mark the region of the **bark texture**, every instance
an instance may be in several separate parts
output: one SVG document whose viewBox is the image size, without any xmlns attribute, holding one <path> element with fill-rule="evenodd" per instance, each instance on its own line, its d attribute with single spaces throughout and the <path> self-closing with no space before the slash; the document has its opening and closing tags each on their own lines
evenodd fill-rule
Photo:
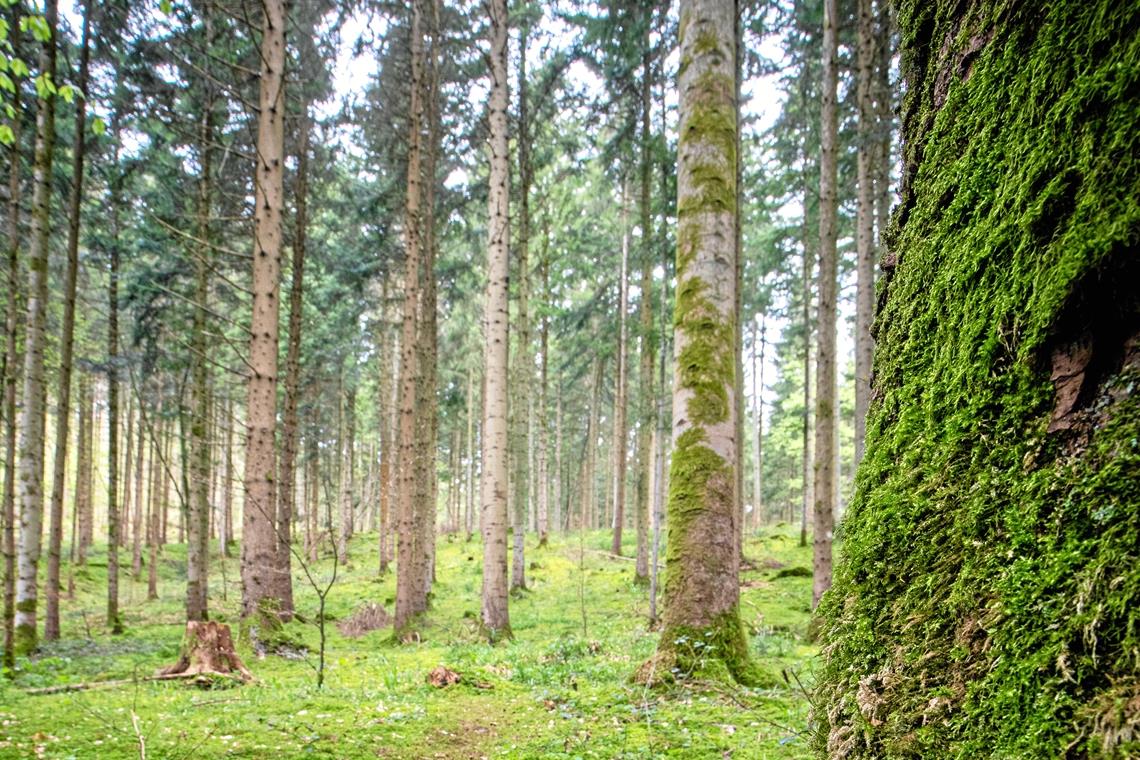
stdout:
<svg viewBox="0 0 1140 760">
<path fill-rule="evenodd" d="M 824 15 L 822 66 L 819 243 L 818 339 L 817 343 L 813 507 L 813 579 L 812 608 L 816 608 L 822 595 L 831 586 L 832 566 L 832 544 L 835 514 L 835 496 L 837 488 L 836 453 L 837 401 L 836 368 L 838 255 L 837 250 L 837 165 L 838 119 L 837 112 L 838 44 L 838 0 L 824 0 Z"/>
<path fill-rule="evenodd" d="M 1140 682 L 1134 654 L 1140 647 L 1140 446 L 1140 272 L 1135 244 L 1140 235 L 1140 152 L 1137 54 L 1140 7 L 1107 0 L 1049 4 L 907 0 L 896 4 L 902 44 L 902 189 L 887 237 L 876 327 L 872 399 L 856 494 L 843 523 L 843 561 L 821 606 L 824 661 L 817 688 L 817 752 L 836 758 L 1125 758 L 1140 754 Z"/>
<path fill-rule="evenodd" d="M 18 462 L 19 473 L 20 535 L 18 543 L 14 649 L 19 653 L 31 653 L 37 646 L 38 567 L 41 550 L 44 503 L 45 389 L 45 326 L 48 294 L 52 159 L 55 139 L 55 97 L 46 97 L 38 100 L 28 270 L 27 300 L 24 334 L 24 379 L 19 424 Z M 50 79 L 55 79 L 56 58 L 57 2 L 48 0 L 44 17 L 52 34 L 43 45 L 39 57 L 39 70 Z"/>
<path fill-rule="evenodd" d="M 247 433 L 244 483 L 245 497 L 242 522 L 242 613 L 245 618 L 261 613 L 276 616 L 281 610 L 284 586 L 292 580 L 280 574 L 276 559 L 277 536 L 276 397 L 278 376 L 279 288 L 282 246 L 285 92 L 285 5 L 283 0 L 264 0 L 260 61 L 259 110 L 255 175 L 254 248 L 252 272 L 253 300 L 247 396 Z"/>
<path fill-rule="evenodd" d="M 674 318 L 674 362 L 673 427 L 675 446 L 671 462 L 666 559 L 664 626 L 655 657 L 643 665 L 639 675 L 647 681 L 710 674 L 755 684 L 759 677 L 750 659 L 739 611 L 736 476 L 736 333 L 737 273 L 735 253 L 737 127 L 734 66 L 736 42 L 734 4 L 720 0 L 686 0 L 681 4 L 679 101 L 677 294 Z"/>
<path fill-rule="evenodd" d="M 491 639 L 510 637 L 507 565 L 508 421 L 509 323 L 508 319 L 509 263 L 508 255 L 509 237 L 508 199 L 509 195 L 508 108 L 508 17 L 506 0 L 489 0 L 491 90 L 489 99 L 490 151 L 488 277 L 486 300 L 484 364 L 485 368 L 482 463 L 480 522 L 483 541 L 482 624 Z"/>
</svg>

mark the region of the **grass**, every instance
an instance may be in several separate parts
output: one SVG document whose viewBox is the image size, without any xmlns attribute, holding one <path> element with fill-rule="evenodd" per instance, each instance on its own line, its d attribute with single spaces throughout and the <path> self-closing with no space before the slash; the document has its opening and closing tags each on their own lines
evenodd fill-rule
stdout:
<svg viewBox="0 0 1140 760">
<path fill-rule="evenodd" d="M 579 536 L 554 537 L 547 549 L 527 544 L 530 590 L 511 600 L 514 640 L 491 648 L 478 639 L 481 546 L 460 536 L 439 537 L 433 606 L 418 644 L 392 645 L 389 628 L 346 639 L 330 621 L 328 663 L 324 689 L 315 688 L 314 657 L 256 657 L 247 647 L 238 649 L 259 680 L 252 685 L 205 691 L 179 683 L 138 682 L 117 688 L 34 696 L 26 688 L 143 676 L 175 661 L 183 626 L 184 546 L 169 546 L 160 561 L 160 601 L 145 602 L 145 582 L 124 581 L 122 597 L 127 633 L 112 638 L 102 631 L 106 557 L 98 552 L 76 586 L 76 599 L 64 602 L 64 638 L 18 664 L 12 679 L 0 679 L 0 757 L 139 758 L 141 742 L 150 758 L 274 757 L 357 758 L 609 758 L 676 757 L 807 758 L 808 701 L 794 679 L 786 689 L 753 690 L 721 684 L 693 684 L 656 692 L 630 683 L 629 676 L 655 649 L 657 634 L 647 630 L 648 593 L 633 583 L 633 562 L 606 557 L 610 534 L 601 532 L 585 536 L 586 553 L 579 555 Z M 748 540 L 745 555 L 756 565 L 742 574 L 742 608 L 754 655 L 769 671 L 789 670 L 807 685 L 815 649 L 806 643 L 811 577 L 776 577 L 778 566 L 810 566 L 810 548 L 800 549 L 790 529 L 774 528 Z M 369 601 L 393 607 L 395 576 L 376 577 L 375 535 L 360 535 L 352 541 L 350 562 L 329 597 L 328 616 L 341 620 Z M 240 596 L 237 559 L 220 562 L 211 567 L 211 616 L 235 624 Z M 426 684 L 426 674 L 440 664 L 462 674 L 462 683 L 441 689 Z M 312 617 L 317 597 L 296 573 L 296 609 Z M 293 622 L 285 630 L 315 651 L 318 636 L 312 624 Z M 328 558 L 316 567 L 318 577 L 332 573 Z"/>
</svg>

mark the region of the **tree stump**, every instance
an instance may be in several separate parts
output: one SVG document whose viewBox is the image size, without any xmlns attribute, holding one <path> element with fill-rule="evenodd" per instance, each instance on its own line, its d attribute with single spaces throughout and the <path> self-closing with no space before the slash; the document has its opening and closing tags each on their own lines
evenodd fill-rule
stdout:
<svg viewBox="0 0 1140 760">
<path fill-rule="evenodd" d="M 253 679 L 253 675 L 245 666 L 235 650 L 229 626 L 217 622 L 187 621 L 180 657 L 177 663 L 159 671 L 159 676 L 188 675 L 219 675 L 238 679 L 244 683 Z"/>
</svg>

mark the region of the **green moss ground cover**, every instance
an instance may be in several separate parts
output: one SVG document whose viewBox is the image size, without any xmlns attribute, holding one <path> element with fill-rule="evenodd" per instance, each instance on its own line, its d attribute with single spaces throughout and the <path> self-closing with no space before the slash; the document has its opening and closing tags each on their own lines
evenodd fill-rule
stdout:
<svg viewBox="0 0 1140 760">
<path fill-rule="evenodd" d="M 315 688 L 315 657 L 257 656 L 241 643 L 238 650 L 259 681 L 253 685 L 205 690 L 181 683 L 138 682 L 115 688 L 32 696 L 25 689 L 79 682 L 143 677 L 176 660 L 183 625 L 184 547 L 170 546 L 160 562 L 160 601 L 145 602 L 145 583 L 123 582 L 124 636 L 110 637 L 102 631 L 106 556 L 97 551 L 85 576 L 77 578 L 76 599 L 64 602 L 64 637 L 30 660 L 19 660 L 14 679 L 0 679 L 0 757 L 138 758 L 140 734 L 150 758 L 274 757 L 507 758 L 676 757 L 798 758 L 808 756 L 808 702 L 797 685 L 748 690 L 725 683 L 703 683 L 654 691 L 631 683 L 630 674 L 655 651 L 657 634 L 646 630 L 647 593 L 633 582 L 633 562 L 606 557 L 609 533 L 587 534 L 582 554 L 579 536 L 554 537 L 546 549 L 528 548 L 531 590 L 511 600 L 513 642 L 490 647 L 480 642 L 477 630 L 481 551 L 477 540 L 440 537 L 434 602 L 418 644 L 392 645 L 388 628 L 348 639 L 335 626 L 369 601 L 393 607 L 395 577 L 376 578 L 375 535 L 354 538 L 351 563 L 331 592 L 326 687 Z M 810 565 L 810 549 L 800 549 L 791 530 L 773 529 L 748 541 L 746 553 L 756 566 L 742 573 L 742 611 L 753 655 L 769 672 L 792 671 L 809 687 L 814 649 L 806 640 L 811 577 L 777 576 L 781 569 Z M 223 564 L 215 558 L 211 571 L 211 609 L 214 619 L 235 623 L 240 595 L 236 558 Z M 295 567 L 298 612 L 312 619 L 318 600 Z M 430 687 L 425 676 L 440 664 L 461 674 L 463 682 L 446 688 Z M 293 621 L 284 632 L 315 651 L 318 639 L 314 625 Z M 316 567 L 318 578 L 331 574 L 331 558 Z"/>
</svg>

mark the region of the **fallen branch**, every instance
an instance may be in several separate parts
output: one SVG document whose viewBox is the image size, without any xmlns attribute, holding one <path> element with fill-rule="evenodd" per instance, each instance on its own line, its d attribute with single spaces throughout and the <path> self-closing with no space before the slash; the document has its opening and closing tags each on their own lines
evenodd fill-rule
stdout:
<svg viewBox="0 0 1140 760">
<path fill-rule="evenodd" d="M 634 557 L 627 557 L 623 555 L 616 555 L 608 551 L 588 549 L 584 551 L 594 554 L 600 555 L 612 560 L 620 560 L 628 562 L 635 562 L 638 560 Z M 664 569 L 664 565 L 659 563 L 658 566 L 659 569 Z"/>
<path fill-rule="evenodd" d="M 48 695 L 130 685 L 142 682 L 185 680 L 223 678 L 233 680 L 238 683 L 245 683 L 242 679 L 231 674 L 213 671 L 194 673 L 160 674 L 138 678 L 76 683 L 45 687 L 26 689 L 24 693 L 28 695 Z"/>
</svg>

